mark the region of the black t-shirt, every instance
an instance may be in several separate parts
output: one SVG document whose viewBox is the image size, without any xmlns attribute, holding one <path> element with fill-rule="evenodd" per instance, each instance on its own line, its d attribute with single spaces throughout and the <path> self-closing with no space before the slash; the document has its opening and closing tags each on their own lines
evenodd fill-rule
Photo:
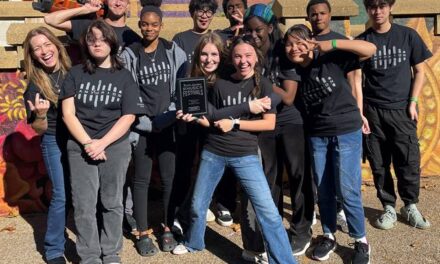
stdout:
<svg viewBox="0 0 440 264">
<path fill-rule="evenodd" d="M 72 68 L 67 75 L 62 87 L 60 94 L 60 100 L 74 96 L 76 115 L 87 133 L 93 139 L 97 139 L 101 138 L 109 131 L 122 115 L 131 114 L 142 114 L 144 111 L 142 102 L 140 101 L 139 90 L 129 71 L 125 69 L 112 71 L 111 69 L 97 68 L 95 74 L 90 74 L 83 70 L 83 65 L 77 65 Z M 125 136 L 120 138 L 118 141 L 128 136 L 128 131 Z"/>
<path fill-rule="evenodd" d="M 183 49 L 187 56 L 187 61 L 189 65 L 193 65 L 192 64 L 194 53 L 194 51 L 197 45 L 199 40 L 203 35 L 204 34 L 199 34 L 192 31 L 192 30 L 188 30 L 176 34 L 172 39 L 179 47 Z M 189 66 L 188 69 L 191 69 L 191 66 Z"/>
<path fill-rule="evenodd" d="M 55 135 L 57 131 L 64 131 L 65 127 L 60 114 L 59 115 L 61 105 L 56 106 L 51 101 L 50 106 L 47 112 L 47 117 L 48 127 L 44 134 Z M 36 117 L 34 112 L 30 110 L 29 105 L 27 102 L 29 99 L 35 106 L 35 97 L 38 92 L 41 99 L 46 99 L 39 89 L 34 83 L 30 82 L 27 89 L 23 95 L 26 108 L 27 119 L 27 123 L 30 124 L 34 122 Z M 63 78 L 61 72 L 57 71 L 49 75 L 54 90 L 57 95 L 60 93 L 60 88 L 63 82 Z"/>
<path fill-rule="evenodd" d="M 283 89 L 282 85 L 284 80 L 288 80 L 299 81 L 300 77 L 296 72 L 294 64 L 292 63 L 286 58 L 283 45 L 280 39 L 269 51 L 269 52 L 265 58 L 265 62 L 263 70 L 263 75 L 267 78 L 274 84 L 279 87 Z M 277 114 L 277 126 L 282 126 L 288 124 L 304 124 L 300 113 L 297 107 L 297 99 L 295 103 L 290 106 L 286 105 L 282 102 L 276 106 Z"/>
<path fill-rule="evenodd" d="M 361 119 L 359 110 L 355 99 L 352 94 L 352 89 L 346 78 L 346 73 L 351 71 L 359 66 L 359 61 L 357 56 L 352 53 L 337 50 L 322 56 L 316 53 L 313 60 L 310 65 L 305 68 L 298 67 L 297 71 L 301 78 L 299 85 L 299 93 L 304 104 L 306 117 L 305 121 L 310 135 L 313 136 L 334 136 L 349 133 L 361 128 Z"/>
<path fill-rule="evenodd" d="M 229 27 L 222 30 L 216 30 L 215 33 L 217 33 L 222 39 L 224 44 L 227 45 L 229 40 L 230 42 L 235 36 L 235 31 L 232 31 L 230 27 Z"/>
<path fill-rule="evenodd" d="M 145 53 L 143 49 L 139 49 L 139 65 L 137 74 L 139 83 L 140 93 L 145 105 L 145 112 L 149 117 L 153 117 L 162 113 L 167 109 L 171 102 L 170 97 L 169 83 L 171 72 L 170 64 L 166 56 L 166 51 L 161 41 L 159 44 L 155 52 L 149 53 Z"/>
<path fill-rule="evenodd" d="M 314 38 L 318 41 L 323 41 L 337 39 L 348 39 L 347 37 L 339 33 L 332 31 L 328 32 L 330 33 L 319 35 L 315 35 Z"/>
<path fill-rule="evenodd" d="M 130 28 L 128 26 L 118 27 L 111 26 L 114 30 L 117 36 L 118 42 L 120 46 L 119 53 L 126 47 L 133 43 L 141 41 L 141 37 L 135 32 Z M 93 20 L 81 18 L 79 19 L 71 19 L 72 26 L 72 30 L 67 34 L 74 40 L 79 41 L 81 36 L 87 29 Z"/>
<path fill-rule="evenodd" d="M 381 108 L 394 109 L 404 109 L 408 106 L 411 90 L 412 78 L 411 67 L 426 60 L 432 56 L 432 54 L 414 29 L 396 24 L 392 24 L 390 30 L 385 33 L 377 33 L 371 27 L 360 35 L 358 39 L 366 40 L 376 45 L 377 49 L 376 53 L 369 59 L 362 63 L 362 68 L 365 76 L 364 85 L 364 101 L 368 104 L 374 105 Z"/>
<path fill-rule="evenodd" d="M 249 155 L 257 155 L 258 151 L 257 133 L 253 133 L 239 130 L 234 130 L 227 133 L 222 133 L 218 128 L 210 128 L 206 141 L 205 148 L 210 151 L 218 155 L 230 157 L 237 157 Z M 256 98 L 252 94 L 254 87 L 254 78 L 251 78 L 243 80 L 236 80 L 231 77 L 217 80 L 210 95 L 210 101 L 216 108 L 220 108 L 240 104 Z M 270 94 L 272 90 L 272 83 L 267 79 L 262 76 L 260 84 L 260 94 L 257 98 L 261 98 Z M 245 114 L 240 116 L 240 120 L 248 120 L 261 119 L 261 115 Z M 271 113 L 275 113 L 275 108 L 268 112 Z"/>
</svg>

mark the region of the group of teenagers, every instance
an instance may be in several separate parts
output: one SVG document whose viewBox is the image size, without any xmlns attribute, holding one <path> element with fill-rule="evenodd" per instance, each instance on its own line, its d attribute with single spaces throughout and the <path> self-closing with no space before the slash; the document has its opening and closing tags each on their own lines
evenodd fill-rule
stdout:
<svg viewBox="0 0 440 264">
<path fill-rule="evenodd" d="M 79 41 L 83 63 L 73 66 L 62 43 L 44 26 L 29 31 L 23 45 L 28 87 L 25 94 L 28 122 L 41 137 L 42 154 L 52 186 L 45 239 L 45 261 L 53 264 L 64 263 L 65 226 L 68 198 L 72 199 L 76 236 L 76 249 L 82 263 L 121 263 L 120 253 L 123 239 L 123 222 L 133 238 L 138 254 L 150 257 L 158 252 L 148 225 L 148 191 L 155 159 L 160 176 L 162 189 L 162 226 L 157 236 L 161 250 L 179 254 L 203 250 L 206 222 L 212 213 L 209 209 L 214 195 L 218 221 L 223 225 L 231 225 L 237 197 L 237 179 L 242 190 L 240 194 L 240 219 L 244 260 L 256 263 L 296 263 L 295 257 L 304 254 L 311 244 L 315 204 L 318 205 L 323 235 L 310 254 L 314 260 L 327 260 L 336 247 L 337 219 L 354 241 L 354 252 L 349 263 L 370 263 L 371 246 L 367 241 L 361 191 L 361 169 L 362 149 L 367 155 L 373 174 L 377 193 L 384 210 L 374 224 L 379 229 L 391 229 L 396 223 L 396 195 L 390 168 L 392 162 L 397 182 L 397 190 L 404 204 L 399 212 L 414 227 L 425 229 L 431 225 L 417 209 L 420 183 L 420 154 L 417 135 L 417 104 L 424 80 L 424 61 L 432 55 L 415 30 L 390 22 L 394 0 L 363 0 L 372 26 L 352 41 L 330 29 L 331 7 L 327 0 L 309 0 L 306 9 L 311 30 L 304 24 L 293 25 L 282 35 L 270 5 L 258 4 L 247 7 L 247 0 L 223 0 L 222 6 L 231 27 L 214 31 L 208 28 L 219 6 L 215 0 L 190 0 L 189 9 L 193 22 L 193 28 L 175 35 L 171 42 L 160 37 L 163 17 L 159 0 L 143 1 L 138 24 L 142 37 L 125 25 L 128 0 L 106 0 L 104 19 L 83 17 L 102 9 L 101 1 L 92 0 L 79 7 L 47 14 L 44 19 L 47 24 L 67 32 L 73 40 Z M 208 115 L 196 116 L 182 112 L 177 103 L 177 79 L 186 77 L 204 77 L 207 85 Z M 292 210 L 289 230 L 283 226 L 283 173 L 288 176 Z M 191 174 L 195 163 L 199 166 L 195 177 Z M 134 171 L 126 176 L 130 161 Z"/>
</svg>

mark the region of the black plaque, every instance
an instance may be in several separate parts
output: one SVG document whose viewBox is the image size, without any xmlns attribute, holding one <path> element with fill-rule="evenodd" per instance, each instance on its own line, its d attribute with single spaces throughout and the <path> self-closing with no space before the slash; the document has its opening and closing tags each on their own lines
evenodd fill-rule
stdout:
<svg viewBox="0 0 440 264">
<path fill-rule="evenodd" d="M 177 79 L 177 85 L 178 105 L 179 109 L 181 109 L 184 114 L 191 114 L 195 116 L 201 116 L 207 114 L 207 99 L 206 82 L 205 78 L 195 77 L 189 78 L 183 78 Z"/>
</svg>

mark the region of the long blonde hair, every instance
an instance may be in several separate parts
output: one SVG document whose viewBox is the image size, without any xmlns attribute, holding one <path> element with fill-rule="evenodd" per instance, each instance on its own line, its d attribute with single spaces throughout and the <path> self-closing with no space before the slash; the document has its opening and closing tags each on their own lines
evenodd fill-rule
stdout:
<svg viewBox="0 0 440 264">
<path fill-rule="evenodd" d="M 71 61 L 68 55 L 66 50 L 63 45 L 59 40 L 50 30 L 45 27 L 38 27 L 28 32 L 23 44 L 24 56 L 24 65 L 28 81 L 36 85 L 42 95 L 56 106 L 58 101 L 58 96 L 55 91 L 48 73 L 44 69 L 40 63 L 34 58 L 33 49 L 30 42 L 32 38 L 38 35 L 42 35 L 46 36 L 48 40 L 54 44 L 58 50 L 59 54 L 57 66 L 58 66 L 63 78 L 71 67 Z"/>
</svg>

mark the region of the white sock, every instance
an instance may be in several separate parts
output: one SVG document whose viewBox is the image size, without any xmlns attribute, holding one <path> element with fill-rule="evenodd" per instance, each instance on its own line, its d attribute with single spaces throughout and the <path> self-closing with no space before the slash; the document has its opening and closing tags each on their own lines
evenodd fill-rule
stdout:
<svg viewBox="0 0 440 264">
<path fill-rule="evenodd" d="M 335 238 L 333 234 L 331 233 L 325 233 L 324 236 L 332 240 L 335 240 Z"/>
<path fill-rule="evenodd" d="M 339 217 L 345 221 L 346 221 L 346 216 L 344 210 L 342 210 L 338 212 Z"/>
<path fill-rule="evenodd" d="M 356 242 L 360 242 L 366 244 L 368 244 L 366 237 L 366 236 L 363 237 L 355 240 Z"/>
</svg>

